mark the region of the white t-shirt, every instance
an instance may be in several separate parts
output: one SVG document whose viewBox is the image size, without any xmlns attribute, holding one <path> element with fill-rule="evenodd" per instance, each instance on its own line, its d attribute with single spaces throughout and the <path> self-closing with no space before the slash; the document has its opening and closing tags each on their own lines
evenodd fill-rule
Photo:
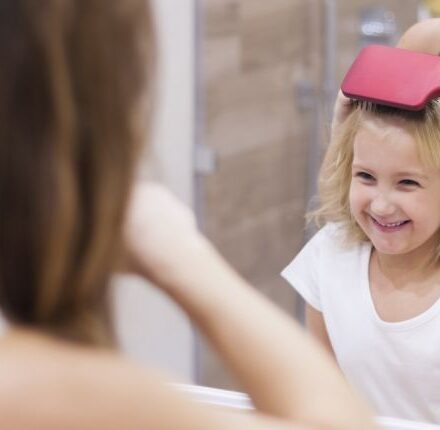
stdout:
<svg viewBox="0 0 440 430">
<path fill-rule="evenodd" d="M 342 244 L 342 233 L 337 224 L 326 224 L 306 245 L 297 256 L 283 271 L 282 275 L 312 307 L 322 312 L 333 349 L 339 364 L 349 381 L 369 400 L 377 415 L 440 424 L 440 300 L 425 312 L 411 319 L 399 322 L 386 322 L 379 317 L 375 309 L 370 292 L 368 273 L 371 250 L 371 244 L 367 242 L 348 248 Z"/>
</svg>

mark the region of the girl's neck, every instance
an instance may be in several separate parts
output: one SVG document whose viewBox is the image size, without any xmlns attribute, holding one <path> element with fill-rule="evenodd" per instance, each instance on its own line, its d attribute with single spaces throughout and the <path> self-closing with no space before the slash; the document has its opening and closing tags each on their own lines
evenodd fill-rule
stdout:
<svg viewBox="0 0 440 430">
<path fill-rule="evenodd" d="M 399 285 L 403 287 L 409 283 L 426 280 L 434 276 L 440 272 L 440 264 L 434 261 L 435 245 L 427 243 L 419 248 L 407 254 L 391 255 L 387 254 L 383 254 L 374 249 L 372 257 L 375 261 L 381 273 L 395 285 Z M 438 242 L 436 237 L 435 243 Z"/>
</svg>

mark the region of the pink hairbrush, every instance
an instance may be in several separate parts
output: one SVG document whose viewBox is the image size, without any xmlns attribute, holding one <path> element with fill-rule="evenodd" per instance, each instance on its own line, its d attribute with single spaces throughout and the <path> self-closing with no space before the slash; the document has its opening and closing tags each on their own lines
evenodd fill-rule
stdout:
<svg viewBox="0 0 440 430">
<path fill-rule="evenodd" d="M 370 102 L 382 105 L 395 107 L 401 109 L 415 111 L 423 109 L 429 101 L 440 96 L 440 56 L 416 52 L 403 49 L 377 45 L 370 45 L 362 50 L 357 57 L 344 78 L 341 89 L 345 96 L 361 102 Z"/>
</svg>

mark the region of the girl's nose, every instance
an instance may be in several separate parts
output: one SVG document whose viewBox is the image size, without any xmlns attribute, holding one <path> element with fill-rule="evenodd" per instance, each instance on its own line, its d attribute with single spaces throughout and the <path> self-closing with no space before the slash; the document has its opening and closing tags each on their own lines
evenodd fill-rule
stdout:
<svg viewBox="0 0 440 430">
<path fill-rule="evenodd" d="M 384 217 L 387 216 L 391 215 L 394 213 L 395 207 L 391 200 L 390 201 L 389 197 L 382 194 L 379 194 L 373 198 L 370 207 L 371 207 L 371 211 L 376 215 Z"/>
</svg>

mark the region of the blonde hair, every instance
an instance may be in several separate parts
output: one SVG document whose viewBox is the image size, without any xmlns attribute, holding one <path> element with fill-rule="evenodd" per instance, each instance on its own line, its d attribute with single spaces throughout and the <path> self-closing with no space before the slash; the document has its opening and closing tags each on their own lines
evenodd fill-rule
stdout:
<svg viewBox="0 0 440 430">
<path fill-rule="evenodd" d="M 4 2 L 0 16 L 0 94 L 0 192 L 2 200 L 0 224 L 0 306 L 5 315 L 13 324 L 36 328 L 55 335 L 85 343 L 107 345 L 113 343 L 111 321 L 108 306 L 108 281 L 121 249 L 121 228 L 135 163 L 143 137 L 134 123 L 146 96 L 153 50 L 152 24 L 146 0 L 47 0 L 40 2 L 25 0 L 9 0 Z"/>
<path fill-rule="evenodd" d="M 367 115 L 371 118 L 384 121 L 396 119 L 408 130 L 415 139 L 420 160 L 426 165 L 440 169 L 440 99 L 434 99 L 421 111 L 414 112 L 372 104 L 364 105 L 354 102 L 352 110 L 333 138 L 326 152 L 320 171 L 318 179 L 318 207 L 307 215 L 310 220 L 314 220 L 319 227 L 328 222 L 335 222 L 340 224 L 345 232 L 344 236 L 347 244 L 351 244 L 368 241 L 368 238 L 352 216 L 349 203 L 349 193 L 352 174 L 353 146 L 356 134 L 363 124 Z M 440 236 L 439 239 L 439 251 L 435 258 L 440 258 Z"/>
</svg>

